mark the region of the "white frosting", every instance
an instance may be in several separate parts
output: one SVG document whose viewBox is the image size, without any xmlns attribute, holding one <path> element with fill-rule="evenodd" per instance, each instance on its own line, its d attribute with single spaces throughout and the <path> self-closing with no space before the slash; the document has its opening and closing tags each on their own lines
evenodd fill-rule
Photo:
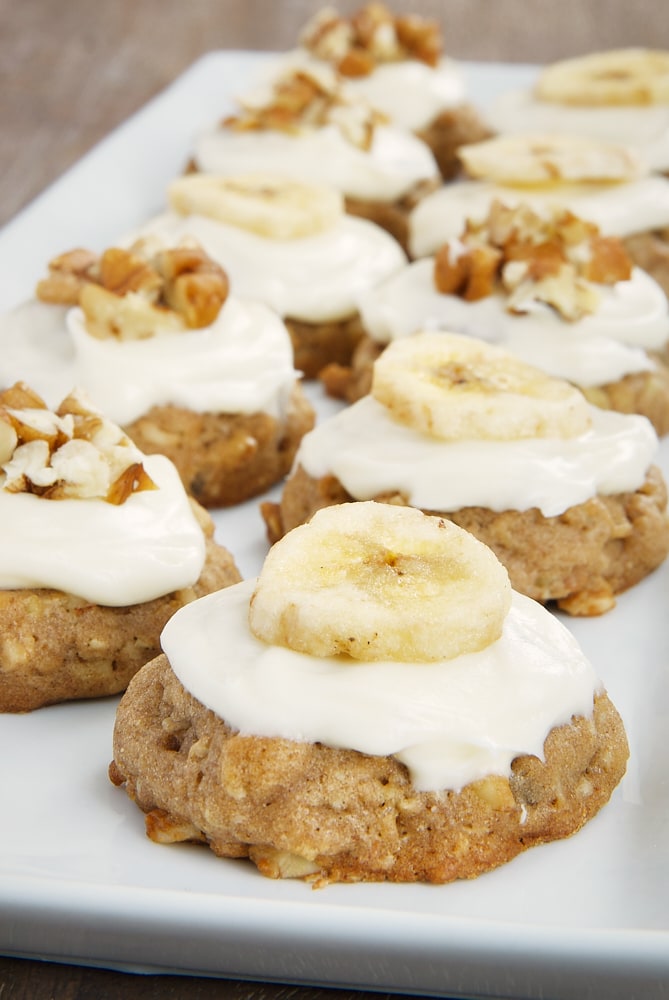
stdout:
<svg viewBox="0 0 669 1000">
<path fill-rule="evenodd" d="M 87 332 L 81 310 L 73 308 L 66 317 L 74 346 L 76 383 L 84 387 L 96 405 L 117 423 L 126 424 L 145 413 L 154 405 L 174 404 L 198 412 L 241 413 L 265 412 L 276 418 L 282 418 L 296 378 L 289 336 L 282 322 L 264 305 L 228 298 L 215 322 L 209 327 L 177 333 L 163 333 L 145 340 L 120 341 L 115 339 L 97 339 Z"/>
<path fill-rule="evenodd" d="M 398 61 L 380 64 L 367 76 L 345 78 L 347 90 L 364 100 L 387 116 L 392 123 L 402 128 L 416 131 L 430 124 L 441 111 L 452 108 L 463 102 L 465 98 L 465 84 L 457 63 L 451 59 L 442 59 L 435 68 L 420 60 L 406 59 Z M 304 49 L 296 49 L 268 66 L 267 75 L 276 77 L 298 67 L 318 67 L 324 64 Z"/>
<path fill-rule="evenodd" d="M 144 467 L 159 489 L 134 492 L 123 504 L 115 505 L 96 499 L 48 500 L 33 494 L 8 492 L 0 488 L 0 587 L 4 589 L 54 588 L 105 606 L 125 606 L 146 602 L 178 589 L 190 586 L 199 578 L 205 559 L 205 540 L 174 466 L 162 455 L 143 457 Z"/>
<path fill-rule="evenodd" d="M 95 405 L 116 423 L 126 424 L 147 412 L 154 405 L 174 404 L 196 411 L 239 413 L 265 412 L 282 419 L 296 376 L 290 339 L 283 322 L 266 306 L 231 297 L 227 299 L 215 323 L 206 328 L 161 335 L 137 341 L 98 340 L 87 333 L 80 309 L 66 310 L 41 303 L 27 303 L 5 318 L 0 326 L 0 380 L 6 385 L 23 378 L 52 406 L 57 404 L 76 384 L 85 390 Z"/>
<path fill-rule="evenodd" d="M 428 146 L 408 131 L 385 125 L 375 126 L 371 148 L 366 151 L 347 140 L 335 124 L 314 129 L 306 129 L 293 133 L 265 130 L 236 131 L 228 127 L 217 127 L 204 132 L 195 144 L 195 160 L 200 171 L 222 175 L 241 174 L 271 168 L 272 173 L 312 182 L 330 184 L 346 196 L 391 204 L 406 195 L 421 181 L 434 179 L 439 176 L 438 167 Z"/>
<path fill-rule="evenodd" d="M 368 76 L 348 79 L 348 86 L 389 118 L 394 124 L 407 129 L 418 130 L 430 124 L 441 111 L 458 106 L 465 98 L 465 88 L 463 79 L 454 60 L 444 59 L 434 68 L 419 60 L 410 60 L 381 64 Z"/>
<path fill-rule="evenodd" d="M 30 300 L 0 316 L 0 385 L 9 386 L 20 380 L 26 381 L 52 407 L 57 407 L 73 388 L 73 352 L 70 340 L 66 333 L 66 323 L 67 307 L 44 303 L 37 300 Z"/>
<path fill-rule="evenodd" d="M 444 242 L 461 235 L 468 217 L 480 222 L 487 216 L 492 202 L 496 199 L 511 207 L 524 202 L 540 213 L 553 206 L 563 206 L 581 218 L 597 224 L 603 234 L 624 237 L 669 225 L 669 177 L 647 176 L 634 181 L 608 184 L 558 184 L 543 187 L 500 185 L 485 181 L 461 181 L 444 186 L 420 200 L 410 217 L 410 248 L 412 256 L 421 257 L 434 253 Z"/>
<path fill-rule="evenodd" d="M 249 580 L 197 601 L 176 613 L 162 632 L 162 646 L 178 679 L 200 701 L 243 734 L 322 743 L 376 755 L 393 755 L 408 766 L 414 786 L 420 790 L 460 789 L 466 784 L 490 774 L 509 775 L 512 760 L 523 753 L 543 757 L 543 743 L 550 730 L 577 715 L 590 717 L 598 684 L 592 667 L 567 629 L 551 614 L 531 600 L 516 593 L 500 639 L 481 652 L 434 663 L 362 662 L 343 657 L 319 659 L 281 647 L 268 646 L 254 637 L 247 624 L 248 603 L 256 581 Z"/>
<path fill-rule="evenodd" d="M 663 171 L 669 169 L 669 104 L 629 106 L 574 106 L 539 100 L 528 90 L 516 90 L 501 94 L 487 110 L 487 119 L 495 131 L 502 133 L 548 132 L 581 135 L 598 140 L 631 146 L 640 154 L 651 169 Z"/>
<path fill-rule="evenodd" d="M 303 438 L 295 460 L 313 479 L 333 474 L 355 500 L 369 500 L 384 492 L 402 492 L 413 507 L 446 512 L 477 505 L 497 511 L 539 509 L 545 517 L 557 516 L 570 507 L 596 496 L 636 490 L 644 481 L 657 450 L 657 436 L 647 418 L 590 408 L 592 423 L 588 432 L 571 439 L 540 438 L 506 441 L 473 440 L 449 442 L 421 433 L 395 420 L 387 408 L 368 395 L 317 426 Z"/>
<path fill-rule="evenodd" d="M 434 258 L 425 258 L 411 264 L 364 295 L 359 304 L 364 327 L 371 337 L 384 344 L 422 330 L 443 330 L 467 334 L 502 346 L 544 371 L 584 386 L 600 385 L 618 380 L 628 373 L 647 370 L 654 367 L 645 351 L 663 347 L 669 338 L 669 306 L 663 289 L 644 271 L 634 267 L 631 279 L 608 286 L 596 286 L 601 299 L 597 311 L 573 322 L 564 321 L 555 310 L 540 302 L 530 303 L 531 311 L 523 314 L 509 313 L 504 295 L 495 294 L 473 302 L 438 292 L 433 281 Z"/>
<path fill-rule="evenodd" d="M 404 266 L 407 258 L 399 245 L 385 230 L 365 220 L 343 215 L 335 225 L 320 233 L 300 238 L 280 240 L 265 237 L 241 228 L 196 215 L 185 217 L 173 212 L 167 212 L 151 220 L 124 241 L 132 242 L 139 236 L 155 236 L 170 246 L 187 237 L 195 238 L 209 255 L 225 269 L 237 294 L 265 303 L 281 316 L 315 323 L 348 318 L 356 313 L 358 296 Z"/>
</svg>

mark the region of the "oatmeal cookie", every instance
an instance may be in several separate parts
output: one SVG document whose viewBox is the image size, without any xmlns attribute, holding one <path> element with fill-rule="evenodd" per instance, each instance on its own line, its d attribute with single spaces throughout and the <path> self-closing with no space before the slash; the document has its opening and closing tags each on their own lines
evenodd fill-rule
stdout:
<svg viewBox="0 0 669 1000">
<path fill-rule="evenodd" d="M 417 132 L 418 136 L 429 146 L 434 155 L 444 180 L 451 180 L 460 174 L 462 167 L 457 154 L 460 147 L 482 141 L 489 138 L 494 134 L 482 120 L 476 109 L 471 104 L 462 104 L 452 108 L 443 110 L 425 127 Z"/>
<path fill-rule="evenodd" d="M 628 414 L 636 413 L 648 417 L 660 437 L 669 433 L 669 369 L 665 352 L 648 352 L 655 365 L 652 370 L 628 374 L 617 381 L 590 387 L 579 387 L 589 401 L 600 408 Z M 350 364 L 334 363 L 325 366 L 318 376 L 327 393 L 334 398 L 353 403 L 371 391 L 374 361 L 382 354 L 385 346 L 364 333 L 356 345 Z"/>
<path fill-rule="evenodd" d="M 378 201 L 349 196 L 345 197 L 345 209 L 348 214 L 371 221 L 390 234 L 399 244 L 405 253 L 409 254 L 409 222 L 411 214 L 422 199 L 440 187 L 439 180 L 429 179 L 420 182 L 407 194 L 395 201 Z"/>
<path fill-rule="evenodd" d="M 663 229 L 647 232 L 642 232 L 626 237 L 624 241 L 626 249 L 634 263 L 652 276 L 669 297 L 669 226 Z"/>
<path fill-rule="evenodd" d="M 289 333 L 294 350 L 295 366 L 308 380 L 320 377 L 322 372 L 330 365 L 345 367 L 350 364 L 358 343 L 363 338 L 364 332 L 358 313 L 345 319 L 320 322 L 307 322 L 303 320 L 287 317 L 284 321 Z"/>
<path fill-rule="evenodd" d="M 314 411 L 297 382 L 293 388 L 285 424 L 264 413 L 249 414 L 200 413 L 174 406 L 154 406 L 149 412 L 125 427 L 126 433 L 145 454 L 163 453 L 174 463 L 188 492 L 206 507 L 230 506 L 262 493 L 288 473 L 301 438 L 314 424 Z"/>
<path fill-rule="evenodd" d="M 319 885 L 339 881 L 447 882 L 477 876 L 508 861 L 529 847 L 574 834 L 606 803 L 625 770 L 629 749 L 620 716 L 604 692 L 595 697 L 593 718 L 577 717 L 548 733 L 542 758 L 524 755 L 513 760 L 510 777 L 491 776 L 468 784 L 459 791 L 417 792 L 404 765 L 393 758 L 311 743 L 241 735 L 186 691 L 173 672 L 165 655 L 158 656 L 136 676 L 119 706 L 114 735 L 114 756 L 109 775 L 145 811 L 148 836 L 160 843 L 191 841 L 207 844 L 218 857 L 250 858 L 265 877 L 304 877 Z"/>
<path fill-rule="evenodd" d="M 535 508 L 525 511 L 506 510 L 500 513 L 481 507 L 470 507 L 454 512 L 427 511 L 452 521 L 469 531 L 490 547 L 506 567 L 514 589 L 542 603 L 556 601 L 559 608 L 576 615 L 596 614 L 611 606 L 612 596 L 628 589 L 660 565 L 669 551 L 669 523 L 667 519 L 667 489 L 659 469 L 651 466 L 644 484 L 634 492 L 595 497 L 554 517 L 545 517 Z M 299 464 L 286 483 L 279 503 L 265 502 L 260 506 L 270 541 L 275 541 L 296 526 L 309 520 L 315 511 L 326 506 L 355 500 L 333 475 L 314 480 Z M 395 504 L 406 504 L 406 499 L 398 493 L 375 496 L 375 500 Z"/>
<path fill-rule="evenodd" d="M 71 594 L 52 589 L 0 590 L 0 712 L 24 712 L 64 701 L 105 696 L 123 691 L 137 670 L 160 652 L 160 634 L 167 620 L 181 607 L 192 600 L 240 581 L 240 575 L 230 553 L 214 541 L 214 524 L 206 512 L 194 502 L 193 508 L 206 537 L 206 560 L 200 577 L 194 585 L 146 602 L 124 607 L 108 607 L 95 604 Z"/>
</svg>

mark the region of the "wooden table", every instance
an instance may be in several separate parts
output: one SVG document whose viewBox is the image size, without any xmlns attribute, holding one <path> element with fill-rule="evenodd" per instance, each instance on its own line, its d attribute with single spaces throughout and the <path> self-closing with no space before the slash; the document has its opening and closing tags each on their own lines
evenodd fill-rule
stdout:
<svg viewBox="0 0 669 1000">
<path fill-rule="evenodd" d="M 3 96 L 0 135 L 0 226 L 99 140 L 204 53 L 213 49 L 286 49 L 293 43 L 299 26 L 322 5 L 312 0 L 191 0 L 177 4 L 164 0 L 120 0 L 96 5 L 88 0 L 0 0 L 0 92 Z M 401 10 L 417 10 L 441 20 L 449 54 L 457 58 L 529 62 L 542 62 L 599 48 L 635 44 L 669 48 L 669 23 L 665 0 L 531 0 L 425 0 L 391 4 Z M 202 1000 L 209 998 L 275 1000 L 321 1000 L 384 995 L 172 976 L 134 976 L 117 972 L 7 958 L 0 960 L 0 1000 L 104 1000 L 118 997 Z M 342 12 L 358 8 L 358 2 L 340 2 Z"/>
</svg>

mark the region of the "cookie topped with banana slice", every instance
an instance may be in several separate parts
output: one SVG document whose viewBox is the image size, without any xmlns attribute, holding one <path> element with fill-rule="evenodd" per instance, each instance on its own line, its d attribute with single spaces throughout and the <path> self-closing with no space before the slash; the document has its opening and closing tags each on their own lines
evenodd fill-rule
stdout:
<svg viewBox="0 0 669 1000">
<path fill-rule="evenodd" d="M 463 332 L 503 346 L 527 363 L 576 384 L 591 401 L 602 407 L 647 415 L 660 435 L 669 432 L 669 308 L 664 290 L 650 275 L 635 265 L 619 237 L 604 236 L 597 226 L 560 207 L 536 212 L 525 201 L 511 207 L 495 200 L 485 218 L 467 221 L 458 237 L 446 241 L 433 256 L 415 261 L 365 294 L 359 304 L 365 333 L 348 367 L 332 365 L 321 374 L 330 394 L 352 402 L 370 389 L 373 361 L 390 341 L 406 337 L 417 329 L 429 328 Z"/>
<path fill-rule="evenodd" d="M 311 379 L 328 363 L 347 364 L 361 333 L 357 304 L 360 296 L 405 265 L 406 256 L 398 244 L 382 227 L 344 213 L 342 195 L 331 186 L 298 180 L 266 171 L 235 175 L 190 174 L 173 181 L 168 190 L 169 209 L 128 236 L 130 243 L 138 238 L 158 239 L 171 246 L 185 239 L 196 239 L 227 273 L 237 294 L 260 301 L 282 317 L 290 333 L 296 368 Z"/>
<path fill-rule="evenodd" d="M 193 239 L 180 240 L 169 246 L 155 239 L 126 246 L 111 246 L 100 254 L 83 249 L 69 251 L 50 260 L 48 275 L 37 284 L 35 300 L 24 304 L 0 321 L 0 381 L 7 383 L 25 376 L 50 403 L 68 385 L 82 385 L 97 407 L 123 427 L 130 438 L 147 454 L 164 453 L 174 462 L 188 491 L 207 507 L 232 505 L 264 491 L 288 472 L 298 439 L 314 423 L 314 413 L 300 387 L 288 330 L 275 312 L 260 302 L 238 297 L 224 269 Z"/>
<path fill-rule="evenodd" d="M 345 80 L 347 88 L 384 114 L 390 122 L 421 137 L 432 149 L 443 177 L 448 179 L 459 169 L 455 152 L 459 145 L 480 140 L 489 134 L 489 130 L 473 106 L 467 102 L 464 78 L 456 62 L 444 54 L 443 36 L 438 22 L 414 13 L 396 14 L 383 3 L 367 3 L 348 16 L 331 7 L 322 8 L 308 22 L 299 34 L 297 47 L 273 61 L 264 74 L 272 79 L 290 68 L 330 66 Z"/>
<path fill-rule="evenodd" d="M 156 842 L 206 842 L 218 857 L 250 858 L 266 877 L 302 877 L 319 886 L 338 881 L 424 881 L 438 883 L 475 877 L 513 858 L 527 847 L 573 834 L 607 802 L 625 770 L 628 750 L 623 724 L 585 655 L 559 620 L 533 601 L 511 590 L 507 573 L 490 549 L 448 520 L 401 505 L 363 502 L 331 506 L 288 534 L 270 550 L 259 576 L 196 603 L 173 618 L 162 634 L 163 654 L 146 667 L 126 692 L 117 711 L 110 777 L 145 811 L 147 833 Z"/>
<path fill-rule="evenodd" d="M 649 174 L 645 162 L 625 145 L 593 138 L 542 131 L 515 135 L 500 135 L 483 142 L 461 147 L 459 154 L 466 178 L 433 193 L 412 215 L 410 247 L 415 257 L 434 251 L 437 226 L 442 225 L 442 239 L 458 234 L 467 216 L 478 218 L 486 214 L 492 201 L 498 199 L 510 204 L 526 202 L 536 209 L 553 205 L 566 208 L 598 225 L 608 235 L 625 236 L 666 224 L 669 219 L 669 180 Z M 436 211 L 437 217 L 430 227 L 429 216 Z"/>
<path fill-rule="evenodd" d="M 641 154 L 652 169 L 662 172 L 669 171 L 669 51 L 638 47 L 597 51 L 552 63 L 540 70 L 533 87 L 500 94 L 487 112 L 491 124 L 498 132 L 511 134 L 531 132 L 541 129 L 554 133 L 565 133 L 624 143 Z"/>
<path fill-rule="evenodd" d="M 368 218 L 389 231 L 404 246 L 406 242 L 407 213 L 426 191 L 438 186 L 441 178 L 431 148 L 411 131 L 392 125 L 382 113 L 351 90 L 346 83 L 327 63 L 290 68 L 278 76 L 261 82 L 253 92 L 240 99 L 237 111 L 201 134 L 194 143 L 192 170 L 219 175 L 235 175 L 266 170 L 269 163 L 274 173 L 297 180 L 333 187 L 344 196 L 347 213 Z"/>
<path fill-rule="evenodd" d="M 467 336 L 443 332 L 423 332 L 392 342 L 374 363 L 371 393 L 316 427 L 304 437 L 279 502 L 260 505 L 272 541 L 308 519 L 317 509 L 346 501 L 377 500 L 437 513 L 464 527 L 492 548 L 507 568 L 514 588 L 543 603 L 552 602 L 573 615 L 597 615 L 613 608 L 617 595 L 647 575 L 663 561 L 669 550 L 666 485 L 655 463 L 658 437 L 646 417 L 600 410 L 590 404 L 575 386 L 544 373 L 501 348 Z"/>
<path fill-rule="evenodd" d="M 669 224 L 669 177 L 650 174 L 641 159 L 626 146 L 593 138 L 542 132 L 501 136 L 480 143 L 461 147 L 458 154 L 463 164 L 465 177 L 430 194 L 411 212 L 409 247 L 412 258 L 434 255 L 444 241 L 458 237 L 469 218 L 478 223 L 486 217 L 494 201 L 498 200 L 511 208 L 523 203 L 538 212 L 562 208 L 598 226 L 603 235 L 622 238 L 633 262 L 650 274 L 669 293 L 669 244 L 666 237 Z"/>
</svg>

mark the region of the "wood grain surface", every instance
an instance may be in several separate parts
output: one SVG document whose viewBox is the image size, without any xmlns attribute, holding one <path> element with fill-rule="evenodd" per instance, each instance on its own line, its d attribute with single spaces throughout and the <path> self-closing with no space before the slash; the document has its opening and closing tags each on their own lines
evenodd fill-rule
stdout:
<svg viewBox="0 0 669 1000">
<path fill-rule="evenodd" d="M 293 44 L 301 24 L 322 5 L 312 0 L 117 0 L 100 4 L 83 0 L 0 0 L 0 226 L 99 140 L 203 54 L 214 49 L 286 49 Z M 632 44 L 669 48 L 669 11 L 665 0 L 409 0 L 388 5 L 402 11 L 416 10 L 440 20 L 449 54 L 457 58 L 541 63 L 592 50 Z M 364 1000 L 373 994 L 169 976 L 134 976 L 116 972 L 8 958 L 0 959 L 0 1000 L 110 1000 L 118 997 L 169 1000 L 173 998 L 242 1000 Z M 346 13 L 360 5 L 342 0 L 338 7 Z"/>
</svg>

